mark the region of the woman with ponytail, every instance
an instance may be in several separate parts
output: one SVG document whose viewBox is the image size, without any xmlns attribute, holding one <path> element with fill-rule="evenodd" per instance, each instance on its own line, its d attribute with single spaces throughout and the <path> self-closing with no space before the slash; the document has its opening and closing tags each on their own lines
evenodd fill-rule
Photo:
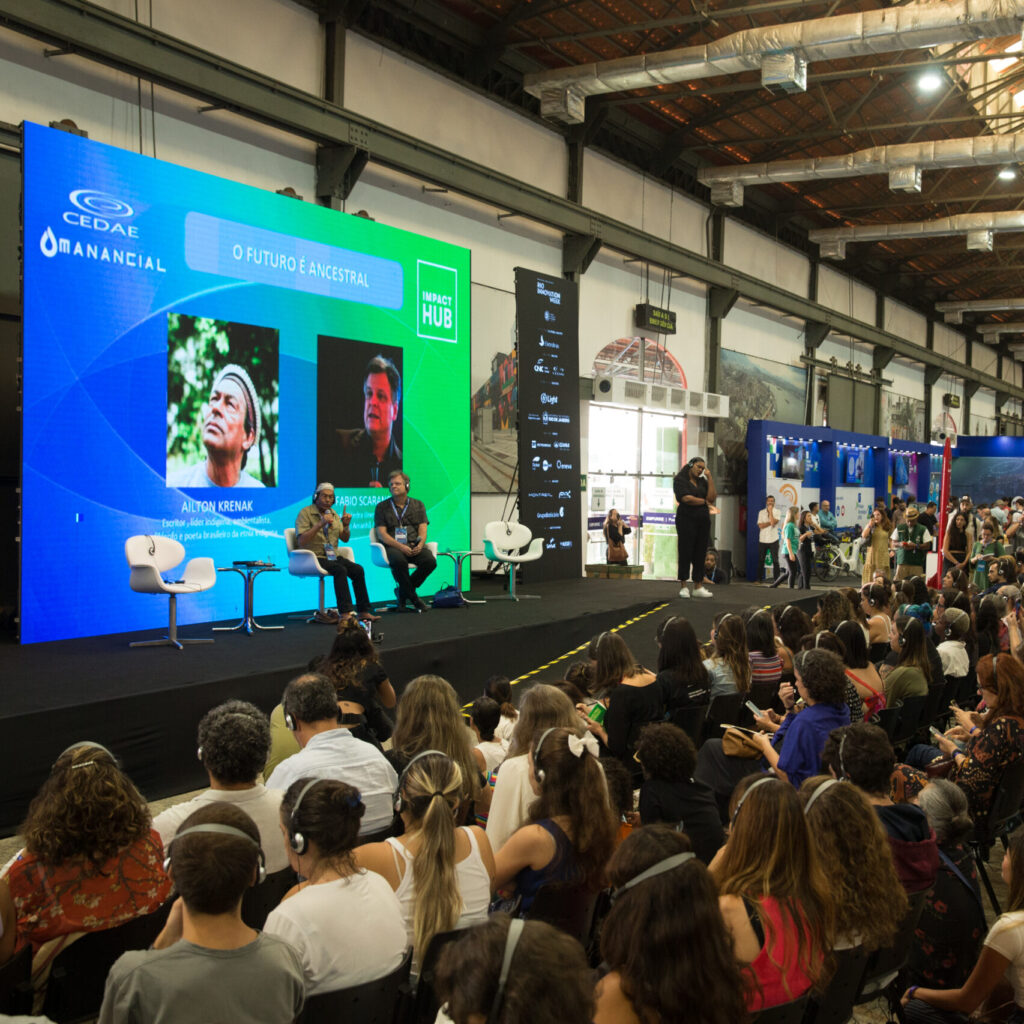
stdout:
<svg viewBox="0 0 1024 1024">
<path fill-rule="evenodd" d="M 438 751 L 425 751 L 410 761 L 401 775 L 396 793 L 395 808 L 406 828 L 402 836 L 356 849 L 356 863 L 384 877 L 398 897 L 408 937 L 414 947 L 414 972 L 436 934 L 486 921 L 495 870 L 493 853 L 484 830 L 478 826 L 456 827 L 455 819 L 462 790 L 462 773 L 458 764 Z"/>
<path fill-rule="evenodd" d="M 496 738 L 506 744 L 510 743 L 518 715 L 518 711 L 512 702 L 512 692 L 510 680 L 504 676 L 490 676 L 485 685 L 485 695 L 498 703 L 500 708 L 501 718 L 495 732 Z"/>
<path fill-rule="evenodd" d="M 376 875 L 358 869 L 353 850 L 365 808 L 357 789 L 338 780 L 302 778 L 290 785 L 281 803 L 281 827 L 291 867 L 305 880 L 293 888 L 267 918 L 265 931 L 288 942 L 298 953 L 302 962 L 307 996 L 357 985 L 385 976 L 401 964 L 407 944 L 399 903 L 386 883 Z M 372 930 L 362 926 L 372 920 Z"/>
</svg>

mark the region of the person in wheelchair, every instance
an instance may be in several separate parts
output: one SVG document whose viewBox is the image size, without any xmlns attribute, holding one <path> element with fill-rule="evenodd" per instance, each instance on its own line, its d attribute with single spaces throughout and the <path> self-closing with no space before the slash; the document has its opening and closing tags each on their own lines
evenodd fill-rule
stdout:
<svg viewBox="0 0 1024 1024">
<path fill-rule="evenodd" d="M 836 516 L 832 513 L 829 500 L 823 499 L 820 504 L 820 510 L 817 517 L 822 532 L 815 537 L 815 542 L 822 544 L 839 544 L 840 540 L 835 532 L 839 528 Z"/>
</svg>

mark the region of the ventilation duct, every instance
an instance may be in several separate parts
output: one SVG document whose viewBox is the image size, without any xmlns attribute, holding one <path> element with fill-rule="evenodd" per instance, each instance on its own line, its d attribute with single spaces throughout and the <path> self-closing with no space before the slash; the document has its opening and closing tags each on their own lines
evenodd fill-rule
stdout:
<svg viewBox="0 0 1024 1024">
<path fill-rule="evenodd" d="M 819 244 L 821 257 L 845 260 L 847 244 L 851 242 L 876 241 L 895 239 L 942 237 L 963 234 L 967 236 L 967 249 L 973 251 L 991 251 L 994 232 L 1024 231 L 1024 210 L 988 213 L 961 214 L 929 221 L 918 222 L 863 225 L 842 228 L 813 230 L 808 233 L 809 240 Z"/>
<path fill-rule="evenodd" d="M 1000 336 L 1004 334 L 1024 334 L 1024 322 L 1018 321 L 979 325 L 976 329 L 979 335 L 986 341 L 992 340 L 998 342 Z"/>
<path fill-rule="evenodd" d="M 962 324 L 964 312 L 987 313 L 1011 310 L 1024 310 L 1024 298 L 1009 298 L 1007 299 L 995 299 L 937 303 L 935 307 L 937 312 L 942 313 L 947 324 Z"/>
<path fill-rule="evenodd" d="M 792 182 L 859 177 L 874 174 L 888 174 L 890 190 L 904 192 L 921 192 L 921 170 L 1000 165 L 1024 162 L 1024 133 L 1019 133 L 873 147 L 841 155 L 723 167 L 704 168 L 698 171 L 698 180 L 712 190 L 712 201 L 719 205 L 742 206 L 745 186 Z"/>
<path fill-rule="evenodd" d="M 798 91 L 806 88 L 806 64 L 812 61 L 920 49 L 1020 34 L 1024 13 L 1024 0 L 949 0 L 945 2 L 912 4 L 801 22 L 742 30 L 708 44 L 529 74 L 523 79 L 526 91 L 541 100 L 541 115 L 567 123 L 582 123 L 585 96 L 653 87 L 760 69 L 765 87 Z"/>
</svg>

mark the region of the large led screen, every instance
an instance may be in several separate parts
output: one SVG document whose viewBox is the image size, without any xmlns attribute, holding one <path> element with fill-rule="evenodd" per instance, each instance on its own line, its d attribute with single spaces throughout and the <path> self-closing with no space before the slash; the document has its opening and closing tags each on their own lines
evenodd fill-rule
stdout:
<svg viewBox="0 0 1024 1024">
<path fill-rule="evenodd" d="M 469 438 L 464 407 L 469 395 L 469 252 L 459 247 L 82 139 L 68 133 L 25 124 L 23 155 L 23 399 L 21 640 L 32 642 L 158 627 L 166 623 L 166 599 L 131 592 L 123 544 L 130 535 L 166 535 L 181 541 L 189 557 L 210 556 L 220 568 L 240 559 L 273 561 L 283 572 L 261 574 L 255 590 L 256 616 L 314 606 L 316 581 L 289 577 L 283 533 L 323 480 L 336 484 L 338 506 L 353 514 L 351 547 L 367 571 L 372 600 L 390 597 L 394 585 L 387 570 L 370 567 L 367 538 L 389 469 L 400 466 L 411 478 L 411 495 L 426 502 L 430 536 L 443 550 L 469 547 Z M 229 619 L 242 613 L 242 580 L 226 571 L 211 590 L 179 601 L 180 623 Z M 424 592 L 452 582 L 443 558 Z"/>
</svg>

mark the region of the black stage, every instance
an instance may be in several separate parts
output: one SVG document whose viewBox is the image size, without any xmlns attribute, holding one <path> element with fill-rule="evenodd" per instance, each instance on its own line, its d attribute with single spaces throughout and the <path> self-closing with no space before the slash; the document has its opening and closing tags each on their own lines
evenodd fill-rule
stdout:
<svg viewBox="0 0 1024 1024">
<path fill-rule="evenodd" d="M 82 738 L 96 740 L 112 748 L 148 800 L 201 788 L 207 781 L 195 754 L 195 727 L 203 712 L 226 699 L 240 696 L 270 711 L 279 701 L 285 683 L 331 645 L 334 628 L 273 615 L 259 622 L 287 626 L 284 630 L 257 634 L 217 633 L 215 645 L 128 649 L 129 640 L 151 638 L 159 633 L 112 635 L 42 644 L 0 646 L 6 694 L 2 713 L 6 769 L 0 805 L 0 835 L 13 834 L 57 753 Z M 498 673 L 522 678 L 520 685 L 560 678 L 569 662 L 583 655 L 571 653 L 599 632 L 618 626 L 640 662 L 656 663 L 655 626 L 665 614 L 686 615 L 700 637 L 707 636 L 715 611 L 767 604 L 796 603 L 795 598 L 814 601 L 804 592 L 738 583 L 715 588 L 715 599 L 678 599 L 678 584 L 666 581 L 583 579 L 524 586 L 541 600 L 500 601 L 420 614 L 387 613 L 377 625 L 383 637 L 379 655 L 398 691 L 417 674 L 435 673 L 449 679 L 466 701 L 478 695 L 487 676 Z M 499 594 L 498 585 L 475 582 L 472 598 Z M 210 636 L 209 624 L 181 627 L 181 636 Z"/>
</svg>

